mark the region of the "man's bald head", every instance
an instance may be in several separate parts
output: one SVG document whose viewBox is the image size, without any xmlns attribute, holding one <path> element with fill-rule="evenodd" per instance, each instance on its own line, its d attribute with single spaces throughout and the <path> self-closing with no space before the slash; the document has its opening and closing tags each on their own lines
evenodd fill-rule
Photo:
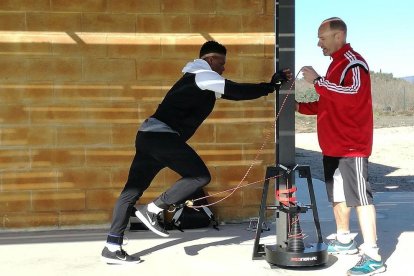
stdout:
<svg viewBox="0 0 414 276">
<path fill-rule="evenodd" d="M 318 42 L 318 46 L 321 47 L 325 56 L 329 56 L 338 50 L 344 45 L 346 44 L 347 26 L 343 20 L 337 17 L 332 17 L 323 21 L 320 26 L 318 30 L 318 36 L 319 40 Z"/>
<path fill-rule="evenodd" d="M 347 26 L 343 20 L 341 18 L 337 17 L 332 17 L 327 19 L 322 22 L 320 28 L 323 26 L 324 27 L 329 27 L 330 30 L 337 31 L 343 31 L 346 37 L 347 31 Z"/>
</svg>

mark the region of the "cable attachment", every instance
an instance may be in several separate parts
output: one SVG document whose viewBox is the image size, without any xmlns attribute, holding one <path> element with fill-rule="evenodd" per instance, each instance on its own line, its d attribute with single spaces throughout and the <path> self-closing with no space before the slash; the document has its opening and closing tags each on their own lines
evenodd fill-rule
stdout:
<svg viewBox="0 0 414 276">
<path fill-rule="evenodd" d="M 190 207 L 194 206 L 194 200 L 186 200 L 184 204 L 185 205 L 188 207 Z"/>
<path fill-rule="evenodd" d="M 197 211 L 200 211 L 196 208 L 199 206 L 195 206 L 194 208 L 194 201 L 197 201 L 193 199 L 191 200 L 186 200 L 184 203 L 176 204 L 171 205 L 169 209 L 168 208 L 168 212 L 173 213 L 180 209 L 185 208 L 183 207 L 188 207 L 193 209 Z"/>
<path fill-rule="evenodd" d="M 291 169 L 290 169 L 287 167 L 281 164 L 278 164 L 278 167 L 282 169 L 284 171 L 283 174 L 284 178 L 285 178 L 290 175 L 293 171 L 295 171 L 298 166 L 298 164 L 297 164 Z"/>
<path fill-rule="evenodd" d="M 295 196 L 291 196 L 293 193 L 297 191 L 297 187 L 293 187 L 289 189 L 277 189 L 275 193 L 275 196 L 276 198 L 281 204 L 286 205 L 293 204 L 291 205 L 296 205 L 296 198 Z M 286 195 L 283 197 L 281 197 L 281 195 Z"/>
<path fill-rule="evenodd" d="M 202 207 L 204 206 L 194 206 L 194 201 L 197 201 L 193 199 L 194 200 L 186 200 L 184 204 L 186 206 L 195 210 L 196 211 L 201 211 L 197 208 Z"/>
<path fill-rule="evenodd" d="M 296 203 L 296 198 L 294 194 L 297 190 L 297 186 L 291 187 L 287 186 L 287 188 L 285 189 L 279 189 L 279 185 L 278 184 L 276 188 L 275 195 L 276 199 L 282 204 L 280 205 L 291 206 L 289 205 L 295 206 L 297 202 Z M 282 175 L 285 180 L 288 181 L 293 171 L 293 174 L 298 166 L 298 164 L 297 164 L 292 168 L 287 167 L 281 164 L 278 164 L 279 170 L 282 171 Z M 285 195 L 282 198 L 281 195 Z"/>
<path fill-rule="evenodd" d="M 180 209 L 185 208 L 183 207 L 188 206 L 187 203 L 188 199 L 186 202 L 178 204 L 175 204 L 171 205 L 169 209 L 168 208 L 168 212 L 173 213 Z"/>
</svg>

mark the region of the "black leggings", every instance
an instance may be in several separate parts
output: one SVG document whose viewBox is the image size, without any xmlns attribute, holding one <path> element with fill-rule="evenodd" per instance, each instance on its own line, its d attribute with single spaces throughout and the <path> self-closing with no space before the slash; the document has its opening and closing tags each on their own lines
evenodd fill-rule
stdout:
<svg viewBox="0 0 414 276">
<path fill-rule="evenodd" d="M 120 237 L 121 239 L 126 228 L 134 205 L 146 189 L 150 186 L 151 182 L 160 170 L 167 167 L 179 174 L 182 178 L 175 182 L 173 186 L 159 196 L 155 203 L 160 207 L 164 209 L 171 205 L 184 200 L 200 188 L 206 185 L 210 182 L 211 178 L 210 174 L 205 164 L 199 156 L 186 142 L 182 140 L 178 134 L 165 132 L 142 132 L 138 131 L 136 138 L 136 153 L 131 165 L 127 182 L 116 203 L 114 209 L 112 222 L 109 235 L 115 237 Z"/>
</svg>

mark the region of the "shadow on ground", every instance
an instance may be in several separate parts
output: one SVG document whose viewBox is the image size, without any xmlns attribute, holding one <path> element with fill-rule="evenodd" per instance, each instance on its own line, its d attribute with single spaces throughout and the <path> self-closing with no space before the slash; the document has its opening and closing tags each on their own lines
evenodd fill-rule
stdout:
<svg viewBox="0 0 414 276">
<path fill-rule="evenodd" d="M 388 191 L 397 192 L 414 191 L 414 184 L 412 175 L 397 176 L 387 176 L 400 168 L 397 167 L 387 166 L 380 164 L 369 162 L 369 180 L 374 192 L 386 192 Z M 309 165 L 311 169 L 312 177 L 317 179 L 324 180 L 323 168 L 322 161 L 322 156 L 320 152 L 302 149 L 303 148 L 296 148 L 296 163 L 302 165 Z"/>
</svg>

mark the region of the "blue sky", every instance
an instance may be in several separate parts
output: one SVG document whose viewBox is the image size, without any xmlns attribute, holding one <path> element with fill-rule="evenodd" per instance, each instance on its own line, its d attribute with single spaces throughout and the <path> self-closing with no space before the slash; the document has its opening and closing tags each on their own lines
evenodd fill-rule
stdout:
<svg viewBox="0 0 414 276">
<path fill-rule="evenodd" d="M 324 75 L 330 62 L 330 58 L 323 56 L 321 49 L 317 45 L 317 30 L 320 24 L 324 19 L 335 16 L 342 18 L 348 26 L 347 42 L 366 59 L 371 71 L 391 73 L 396 77 L 414 76 L 414 0 L 408 0 L 335 0 L 296 0 L 296 50 L 295 71 L 297 72 L 303 66 L 312 65 L 319 74 Z"/>
</svg>

